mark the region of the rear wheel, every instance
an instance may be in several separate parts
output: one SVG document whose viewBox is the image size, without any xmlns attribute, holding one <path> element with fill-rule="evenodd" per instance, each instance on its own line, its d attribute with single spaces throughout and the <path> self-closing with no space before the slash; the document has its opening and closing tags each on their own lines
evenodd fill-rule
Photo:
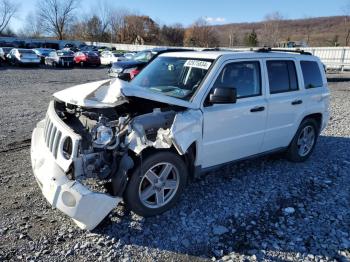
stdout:
<svg viewBox="0 0 350 262">
<path fill-rule="evenodd" d="M 146 217 L 153 216 L 164 212 L 170 209 L 178 200 L 185 186 L 187 178 L 187 169 L 182 159 L 174 153 L 170 152 L 159 152 L 149 156 L 143 160 L 142 165 L 137 166 L 132 174 L 124 195 L 125 200 L 127 207 L 139 215 Z"/>
<path fill-rule="evenodd" d="M 297 132 L 292 141 L 287 151 L 287 157 L 290 161 L 297 162 L 302 162 L 308 159 L 312 153 L 314 149 L 319 133 L 317 122 L 313 119 L 305 119 L 299 127 Z"/>
</svg>

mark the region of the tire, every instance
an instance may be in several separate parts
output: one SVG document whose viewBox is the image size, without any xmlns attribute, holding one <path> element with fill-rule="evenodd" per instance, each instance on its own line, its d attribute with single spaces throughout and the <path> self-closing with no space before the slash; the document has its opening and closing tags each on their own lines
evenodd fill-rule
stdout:
<svg viewBox="0 0 350 262">
<path fill-rule="evenodd" d="M 141 164 L 139 164 L 134 168 L 124 194 L 124 198 L 127 208 L 139 215 L 145 217 L 155 216 L 168 210 L 176 204 L 187 182 L 188 172 L 185 163 L 177 154 L 167 151 L 158 152 L 147 157 L 142 162 L 142 175 L 141 172 Z M 162 171 L 170 171 L 163 174 L 169 173 L 163 178 L 167 178 L 163 184 L 159 178 Z M 141 193 L 145 195 L 144 199 L 141 198 Z M 158 183 L 155 183 L 155 179 L 159 179 Z M 151 184 L 149 178 L 154 181 Z M 160 203 L 163 198 L 163 202 L 161 205 Z M 151 169 L 153 173 L 149 171 Z M 169 189 L 165 187 L 169 186 Z"/>
<path fill-rule="evenodd" d="M 300 125 L 291 143 L 290 144 L 286 153 L 286 156 L 289 161 L 296 162 L 303 162 L 307 160 L 311 155 L 313 151 L 316 144 L 319 133 L 318 123 L 313 119 L 305 119 Z"/>
</svg>

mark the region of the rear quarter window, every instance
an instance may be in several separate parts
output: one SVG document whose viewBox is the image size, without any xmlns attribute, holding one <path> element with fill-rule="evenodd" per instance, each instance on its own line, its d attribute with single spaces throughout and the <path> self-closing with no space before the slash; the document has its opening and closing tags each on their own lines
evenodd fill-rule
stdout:
<svg viewBox="0 0 350 262">
<path fill-rule="evenodd" d="M 304 80 L 305 87 L 306 89 L 313 88 L 321 87 L 323 86 L 323 82 L 321 72 L 318 63 L 313 61 L 302 61 L 300 62 Z"/>
</svg>

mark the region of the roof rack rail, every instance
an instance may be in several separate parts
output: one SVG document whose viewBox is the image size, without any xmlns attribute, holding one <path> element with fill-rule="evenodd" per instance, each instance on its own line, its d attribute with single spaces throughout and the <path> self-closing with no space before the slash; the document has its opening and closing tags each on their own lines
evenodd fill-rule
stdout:
<svg viewBox="0 0 350 262">
<path fill-rule="evenodd" d="M 200 51 L 219 51 L 232 52 L 236 52 L 238 51 L 234 49 L 224 48 L 217 47 L 213 48 L 205 48 Z"/>
<path fill-rule="evenodd" d="M 305 50 L 298 49 L 294 50 L 280 49 L 271 48 L 267 48 L 263 47 L 265 48 L 261 48 L 253 51 L 258 52 L 281 52 L 294 53 L 298 53 L 302 55 L 312 55 L 312 53 L 308 52 L 303 51 Z"/>
</svg>

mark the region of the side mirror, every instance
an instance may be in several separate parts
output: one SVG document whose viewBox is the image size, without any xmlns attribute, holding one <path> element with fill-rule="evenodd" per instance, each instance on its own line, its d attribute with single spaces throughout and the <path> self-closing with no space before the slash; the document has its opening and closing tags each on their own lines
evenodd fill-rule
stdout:
<svg viewBox="0 0 350 262">
<path fill-rule="evenodd" d="M 215 88 L 212 94 L 210 94 L 209 102 L 212 104 L 227 104 L 236 103 L 237 97 L 237 92 L 236 88 L 228 88 L 222 87 L 218 87 L 216 88 Z"/>
</svg>

